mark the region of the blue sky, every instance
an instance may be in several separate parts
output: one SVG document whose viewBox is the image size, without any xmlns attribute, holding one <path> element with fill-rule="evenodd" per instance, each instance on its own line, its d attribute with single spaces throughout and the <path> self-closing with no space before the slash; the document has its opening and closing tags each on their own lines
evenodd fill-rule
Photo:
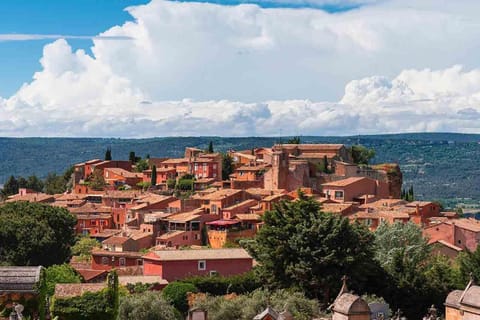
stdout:
<svg viewBox="0 0 480 320">
<path fill-rule="evenodd" d="M 92 36 L 104 31 L 115 25 L 120 25 L 133 18 L 123 9 L 129 6 L 149 3 L 149 0 L 48 0 L 44 1 L 34 0 L 1 0 L 0 5 L 0 34 L 16 33 L 21 34 L 54 34 L 86 36 Z M 43 47 L 53 40 L 34 40 L 30 41 L 0 41 L 0 96 L 9 97 L 25 82 L 29 82 L 34 72 L 40 69 L 39 59 L 42 55 Z M 289 7 L 293 8 L 312 7 L 331 12 L 341 12 L 357 8 L 356 4 L 346 3 L 314 5 L 307 1 L 292 0 L 292 2 L 282 2 L 259 0 L 246 1 L 242 0 L 199 0 L 191 2 L 208 2 L 227 5 L 234 5 L 242 3 L 253 3 L 266 8 Z M 92 44 L 91 40 L 70 39 L 69 43 L 73 49 L 81 48 L 89 52 Z"/>
<path fill-rule="evenodd" d="M 95 35 L 113 26 L 131 19 L 130 15 L 122 9 L 129 6 L 147 3 L 147 0 L 49 0 L 45 1 L 31 0 L 1 0 L 0 5 L 0 33 L 39 34 L 88 35 Z M 41 58 L 43 47 L 53 40 L 36 40 L 34 41 L 0 41 L 0 96 L 8 96 L 14 93 L 23 82 L 28 82 L 35 71 L 40 69 L 39 59 Z M 69 40 L 70 45 L 74 48 L 82 48 L 88 50 L 92 44 L 91 40 Z"/>
</svg>

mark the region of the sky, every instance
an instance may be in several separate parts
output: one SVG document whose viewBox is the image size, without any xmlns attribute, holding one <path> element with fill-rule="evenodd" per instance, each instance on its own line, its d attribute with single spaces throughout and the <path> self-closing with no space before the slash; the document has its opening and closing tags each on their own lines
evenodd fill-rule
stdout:
<svg viewBox="0 0 480 320">
<path fill-rule="evenodd" d="M 225 136 L 346 135 L 409 132 L 453 132 L 480 133 L 480 61 L 478 57 L 480 46 L 480 2 L 471 0 L 251 0 L 152 1 L 138 0 L 74 0 L 66 1 L 6 0 L 0 3 L 0 136 L 131 137 L 214 135 Z"/>
</svg>

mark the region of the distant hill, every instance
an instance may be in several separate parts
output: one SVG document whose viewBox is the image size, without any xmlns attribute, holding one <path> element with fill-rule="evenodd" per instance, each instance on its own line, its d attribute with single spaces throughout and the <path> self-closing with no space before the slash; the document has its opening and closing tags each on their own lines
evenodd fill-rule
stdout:
<svg viewBox="0 0 480 320">
<path fill-rule="evenodd" d="M 413 185 L 418 198 L 429 199 L 441 199 L 468 198 L 480 200 L 480 167 L 477 162 L 480 157 L 480 135 L 472 134 L 438 133 L 410 133 L 408 134 L 398 134 L 338 137 L 301 137 L 302 143 L 340 143 L 348 145 L 359 143 L 376 150 L 374 163 L 391 162 L 399 163 L 404 174 L 404 184 L 408 186 Z M 268 147 L 280 142 L 284 142 L 289 138 L 267 137 L 249 137 L 239 138 L 217 137 L 168 137 L 164 138 L 133 139 L 99 138 L 0 138 L 0 185 L 11 175 L 20 176 L 36 175 L 43 178 L 50 172 L 61 173 L 72 164 L 95 158 L 103 158 L 107 147 L 111 147 L 113 159 L 128 159 L 129 151 L 135 151 L 138 156 L 163 157 L 161 156 L 176 157 L 181 156 L 187 146 L 207 148 L 209 142 L 213 140 L 214 148 L 219 151 L 250 149 L 254 147 Z"/>
</svg>

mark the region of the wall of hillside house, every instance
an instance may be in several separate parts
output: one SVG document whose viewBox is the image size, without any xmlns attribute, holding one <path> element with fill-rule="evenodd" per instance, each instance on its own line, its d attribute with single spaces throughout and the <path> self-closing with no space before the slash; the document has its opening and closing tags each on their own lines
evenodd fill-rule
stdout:
<svg viewBox="0 0 480 320">
<path fill-rule="evenodd" d="M 135 240 L 136 246 L 136 250 L 134 251 L 138 251 L 143 249 L 147 249 L 153 246 L 154 243 L 153 238 L 154 240 L 153 233 L 151 234 L 153 235 L 143 237 L 137 240 Z"/>
<path fill-rule="evenodd" d="M 165 239 L 156 238 L 156 245 L 164 245 L 168 247 L 178 247 L 196 245 L 202 245 L 201 236 L 201 230 L 196 231 L 185 231 L 180 234 L 174 235 Z"/>
<path fill-rule="evenodd" d="M 437 254 L 449 257 L 451 259 L 455 259 L 457 256 L 459 252 L 456 250 L 447 246 L 443 245 L 439 243 L 436 243 L 432 249 L 432 254 Z"/>
<path fill-rule="evenodd" d="M 112 208 L 112 213 L 113 223 L 116 228 L 123 228 L 126 222 L 127 211 L 126 208 Z"/>
<path fill-rule="evenodd" d="M 127 256 L 123 257 L 115 256 L 112 261 L 112 256 L 108 256 L 94 255 L 91 262 L 91 268 L 94 270 L 110 270 L 113 268 L 120 268 L 140 266 L 143 264 L 143 259 L 140 257 L 129 257 Z M 121 258 L 125 259 L 125 264 L 121 263 L 120 257 Z M 103 257 L 106 257 L 105 261 L 108 261 L 108 264 L 104 264 Z"/>
<path fill-rule="evenodd" d="M 449 243 L 457 245 L 453 242 L 455 242 L 454 235 L 454 229 L 453 225 L 448 224 L 444 223 L 434 225 L 426 228 L 422 231 L 424 236 L 429 238 L 430 242 L 434 242 L 436 241 L 443 240 Z"/>
<path fill-rule="evenodd" d="M 308 162 L 304 161 L 298 161 L 292 162 L 294 161 L 290 162 L 290 167 L 288 171 L 287 181 L 286 186 L 286 191 L 291 191 L 296 190 L 302 187 L 310 187 L 311 185 L 309 179 L 309 167 Z"/>
<path fill-rule="evenodd" d="M 201 200 L 195 199 L 179 199 L 168 203 L 167 207 L 169 211 L 177 213 L 180 212 L 187 212 L 192 211 L 197 208 L 201 206 Z"/>
<path fill-rule="evenodd" d="M 357 176 L 358 166 L 341 162 L 335 162 L 335 175 L 341 176 L 344 177 L 353 177 Z"/>
<path fill-rule="evenodd" d="M 226 210 L 222 210 L 222 215 L 223 219 L 232 219 L 236 214 L 249 213 L 249 208 L 257 204 L 257 202 L 252 201 L 248 201 L 248 202 L 242 205 L 240 205 L 232 209 Z"/>
<path fill-rule="evenodd" d="M 454 242 L 453 244 L 463 249 L 467 249 L 471 251 L 475 251 L 480 240 L 480 234 L 479 232 L 475 232 L 462 228 L 455 226 Z"/>
<path fill-rule="evenodd" d="M 232 231 L 208 230 L 208 239 L 210 247 L 214 249 L 219 249 L 224 247 L 227 242 L 233 242 L 239 238 L 253 238 L 256 233 L 256 229 L 254 230 L 245 230 L 232 232 Z"/>
<path fill-rule="evenodd" d="M 259 188 L 264 188 L 264 181 L 262 176 L 262 179 L 256 180 L 251 180 L 247 181 L 234 179 L 231 180 L 231 188 L 234 189 L 240 189 Z"/>
<path fill-rule="evenodd" d="M 158 275 L 170 282 L 175 280 L 179 280 L 189 276 L 202 275 L 209 275 L 212 270 L 223 276 L 227 276 L 241 274 L 251 270 L 252 266 L 252 259 L 248 259 L 202 260 L 203 259 L 195 260 L 171 261 L 158 261 L 145 259 L 144 264 L 144 275 Z M 205 261 L 205 270 L 199 270 L 199 261 Z"/>
<path fill-rule="evenodd" d="M 102 218 L 94 217 L 96 216 L 91 216 L 85 219 L 79 218 L 78 217 L 77 223 L 75 229 L 76 234 L 84 234 L 82 233 L 86 232 L 89 234 L 96 234 L 104 230 L 105 229 L 109 229 L 113 227 L 113 225 L 111 219 Z"/>
</svg>

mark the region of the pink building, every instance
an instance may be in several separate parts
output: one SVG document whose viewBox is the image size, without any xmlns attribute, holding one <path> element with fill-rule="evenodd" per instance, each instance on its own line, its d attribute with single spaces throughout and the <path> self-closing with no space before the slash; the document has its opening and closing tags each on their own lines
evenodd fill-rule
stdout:
<svg viewBox="0 0 480 320">
<path fill-rule="evenodd" d="M 154 275 L 159 276 L 168 281 L 179 280 L 190 276 L 219 274 L 223 276 L 227 276 L 245 273 L 252 269 L 253 259 L 244 249 L 201 249 L 199 250 L 173 250 L 153 251 L 144 256 L 144 275 Z"/>
<path fill-rule="evenodd" d="M 372 195 L 378 198 L 389 198 L 389 188 L 387 183 L 364 177 L 352 177 L 349 178 L 322 184 L 323 192 L 326 196 L 326 197 L 338 202 L 344 202 L 361 201 L 366 197 L 364 196 Z"/>
</svg>

